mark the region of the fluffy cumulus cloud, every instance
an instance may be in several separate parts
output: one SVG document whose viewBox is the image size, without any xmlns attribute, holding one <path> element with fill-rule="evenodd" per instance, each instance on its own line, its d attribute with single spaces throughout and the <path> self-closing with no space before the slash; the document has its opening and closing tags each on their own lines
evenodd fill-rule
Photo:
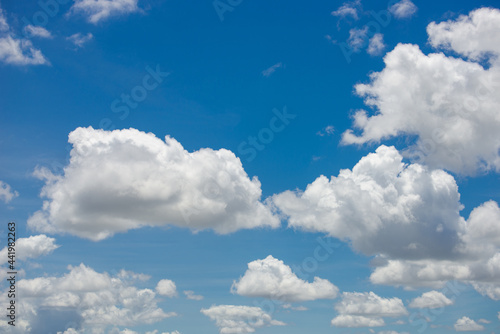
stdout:
<svg viewBox="0 0 500 334">
<path fill-rule="evenodd" d="M 100 273 L 82 264 L 76 267 L 68 266 L 69 272 L 62 276 L 46 276 L 29 279 L 23 279 L 17 282 L 17 287 L 22 298 L 17 301 L 19 309 L 23 312 L 22 319 L 26 321 L 25 325 L 19 329 L 19 333 L 67 333 L 103 332 L 107 329 L 117 326 L 127 327 L 142 324 L 151 324 L 176 315 L 172 312 L 167 313 L 158 307 L 156 295 L 151 289 L 140 289 L 134 286 L 135 278 L 142 275 L 133 275 L 129 272 L 122 271 L 118 274 L 113 276 L 106 273 Z M 2 293 L 2 304 L 7 303 L 7 293 Z M 2 320 L 0 328 L 7 326 L 6 322 Z"/>
<path fill-rule="evenodd" d="M 440 308 L 446 306 L 452 305 L 453 301 L 448 298 L 442 293 L 438 291 L 433 290 L 428 292 L 423 293 L 422 296 L 415 298 L 409 305 L 409 307 L 414 308 Z"/>
<path fill-rule="evenodd" d="M 458 319 L 454 325 L 455 330 L 458 331 L 480 331 L 484 330 L 484 326 L 476 323 L 475 321 L 465 316 L 459 319 Z"/>
<path fill-rule="evenodd" d="M 176 287 L 176 284 L 172 281 L 167 279 L 163 279 L 158 282 L 158 283 L 156 287 L 156 290 L 159 295 L 169 297 L 175 297 L 178 295 Z"/>
<path fill-rule="evenodd" d="M 13 65 L 38 65 L 49 64 L 48 60 L 43 55 L 40 50 L 35 48 L 30 40 L 17 38 L 11 31 L 5 16 L 4 12 L 0 7 L 0 62 Z"/>
<path fill-rule="evenodd" d="M 70 8 L 69 15 L 73 15 L 76 14 L 85 16 L 88 22 L 95 24 L 113 17 L 127 15 L 141 10 L 137 7 L 138 0 L 76 0 L 72 7 Z"/>
<path fill-rule="evenodd" d="M 320 299 L 333 299 L 337 297 L 338 293 L 338 288 L 327 280 L 316 277 L 312 283 L 300 279 L 294 274 L 289 266 L 285 265 L 283 261 L 277 259 L 270 255 L 262 260 L 257 260 L 249 263 L 248 268 L 243 277 L 233 283 L 231 290 L 234 293 L 245 296 L 254 297 L 260 297 L 291 302 L 299 302 Z"/>
<path fill-rule="evenodd" d="M 16 197 L 20 196 L 19 195 L 17 191 L 12 190 L 10 185 L 0 180 L 0 200 L 4 202 L 4 203 L 8 203 L 13 199 Z"/>
<path fill-rule="evenodd" d="M 59 246 L 55 244 L 55 239 L 42 234 L 43 235 L 37 235 L 26 238 L 21 238 L 17 239 L 16 244 L 16 260 L 21 260 L 21 261 L 32 258 L 35 258 L 49 254 L 59 247 Z M 0 264 L 7 262 L 8 247 L 4 247 L 0 252 Z"/>
<path fill-rule="evenodd" d="M 431 171 L 420 165 L 405 165 L 402 161 L 402 157 L 394 147 L 381 146 L 376 151 L 363 158 L 350 170 L 341 170 L 338 176 L 329 179 L 321 175 L 303 191 L 288 191 L 273 196 L 272 201 L 288 219 L 289 226 L 306 230 L 324 232 L 333 237 L 350 241 L 354 249 L 369 255 L 382 254 L 395 257 L 416 258 L 435 255 L 448 256 L 457 242 L 456 236 L 453 232 L 462 227 L 463 221 L 459 214 L 461 207 L 457 185 L 451 175 L 439 170 Z"/>
<path fill-rule="evenodd" d="M 50 232 L 64 232 L 94 240 L 101 240 L 114 234 L 143 226 L 158 226 L 173 225 L 190 228 L 196 231 L 210 228 L 221 234 L 231 233 L 240 229 L 248 229 L 260 227 L 278 227 L 281 221 L 260 201 L 261 195 L 260 181 L 255 177 L 250 179 L 243 169 L 241 162 L 230 150 L 201 149 L 191 153 L 186 151 L 179 142 L 168 136 L 163 141 L 154 135 L 133 129 L 108 131 L 89 128 L 77 128 L 69 136 L 69 142 L 73 145 L 70 162 L 62 175 L 54 175 L 46 169 L 38 169 L 35 174 L 46 181 L 41 195 L 46 198 L 42 209 L 29 218 L 28 225 L 35 230 Z"/>
<path fill-rule="evenodd" d="M 239 334 L 252 333 L 259 328 L 271 326 L 282 326 L 286 323 L 272 319 L 271 315 L 268 314 L 258 307 L 227 305 L 220 305 L 216 306 L 212 306 L 207 309 L 202 309 L 201 312 L 215 322 L 221 334 Z"/>
<path fill-rule="evenodd" d="M 500 28 L 500 10 L 495 8 L 481 8 L 471 12 L 469 15 L 461 15 L 458 19 L 439 23 L 432 22 L 428 25 L 427 30 L 430 44 L 436 47 L 440 47 L 454 51 L 471 59 L 478 60 L 490 55 L 496 56 L 500 55 L 500 38 L 497 33 Z"/>
<path fill-rule="evenodd" d="M 408 313 L 400 298 L 383 298 L 372 292 L 367 293 L 351 292 L 344 292 L 342 295 L 342 300 L 336 304 L 335 309 L 340 314 L 331 321 L 332 325 L 339 327 L 371 327 L 384 326 L 385 324 L 383 317 L 399 317 L 407 315 Z"/>
<path fill-rule="evenodd" d="M 449 280 L 457 280 L 472 283 L 478 291 L 495 299 L 500 299 L 500 269 L 500 243 L 499 232 L 500 210 L 496 202 L 489 201 L 474 209 L 466 221 L 460 214 L 462 207 L 457 185 L 454 178 L 443 170 L 433 170 L 418 164 L 404 164 L 402 155 L 393 147 L 381 146 L 374 152 L 364 157 L 350 170 L 341 170 L 337 177 L 328 178 L 321 176 L 307 186 L 305 191 L 288 191 L 272 196 L 272 202 L 283 215 L 288 218 L 288 226 L 314 232 L 323 232 L 333 237 L 348 241 L 352 248 L 367 255 L 374 256 L 373 264 L 375 268 L 369 279 L 374 283 L 394 285 L 440 287 Z"/>
<path fill-rule="evenodd" d="M 409 0 L 402 0 L 392 5 L 389 9 L 390 13 L 399 19 L 408 18 L 412 16 L 416 13 L 417 9 L 416 5 L 411 1 Z"/>
<path fill-rule="evenodd" d="M 354 126 L 358 131 L 348 130 L 343 134 L 342 143 L 347 144 L 361 144 L 369 142 L 375 142 L 392 137 L 403 135 L 417 138 L 415 144 L 410 146 L 405 154 L 415 161 L 424 162 L 434 168 L 441 168 L 463 174 L 474 174 L 478 172 L 491 170 L 500 171 L 500 134 L 497 130 L 500 126 L 500 121 L 497 110 L 500 103 L 500 96 L 496 93 L 500 87 L 500 63 L 492 60 L 492 65 L 486 68 L 473 60 L 488 55 L 498 56 L 500 42 L 499 35 L 492 33 L 500 28 L 500 11 L 486 8 L 472 12 L 468 17 L 462 17 L 457 21 L 429 25 L 428 31 L 431 44 L 437 47 L 443 46 L 471 58 L 465 59 L 447 56 L 441 53 L 423 54 L 417 45 L 400 44 L 384 57 L 385 67 L 381 72 L 371 74 L 369 83 L 355 85 L 356 93 L 365 99 L 365 104 L 373 109 L 373 113 L 361 109 L 354 114 Z"/>
</svg>

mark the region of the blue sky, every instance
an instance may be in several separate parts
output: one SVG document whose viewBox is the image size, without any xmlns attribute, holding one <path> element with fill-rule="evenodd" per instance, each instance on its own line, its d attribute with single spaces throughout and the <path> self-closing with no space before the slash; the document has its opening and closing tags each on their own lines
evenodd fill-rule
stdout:
<svg viewBox="0 0 500 334">
<path fill-rule="evenodd" d="M 0 4 L 0 188 L 2 305 L 7 305 L 7 222 L 17 222 L 17 316 L 15 328 L 0 318 L 0 327 L 4 333 L 111 333 L 115 334 L 210 333 L 443 333 L 461 331 L 500 333 L 500 181 L 500 127 L 498 90 L 500 85 L 500 10 L 496 1 L 396 1 L 270 2 L 238 0 L 188 2 L 127 0 L 55 0 L 20 2 L 3 0 Z"/>
</svg>

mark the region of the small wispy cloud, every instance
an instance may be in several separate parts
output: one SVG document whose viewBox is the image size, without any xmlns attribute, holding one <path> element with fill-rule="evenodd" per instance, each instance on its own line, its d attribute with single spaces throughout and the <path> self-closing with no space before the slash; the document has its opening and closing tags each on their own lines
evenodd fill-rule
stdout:
<svg viewBox="0 0 500 334">
<path fill-rule="evenodd" d="M 109 18 L 112 17 L 127 15 L 135 12 L 139 12 L 140 10 L 137 5 L 138 1 L 139 0 L 76 0 L 67 15 L 67 16 L 78 14 L 85 16 L 88 22 L 96 24 Z"/>
<path fill-rule="evenodd" d="M 50 39 L 48 38 L 53 38 L 52 34 L 46 29 L 42 27 L 38 26 L 28 25 L 23 28 L 24 32 L 27 37 L 34 37 L 45 38 Z"/>
<path fill-rule="evenodd" d="M 268 77 L 272 75 L 278 69 L 283 67 L 283 66 L 282 62 L 278 62 L 280 63 L 277 63 L 268 68 L 261 72 L 264 77 Z"/>
<path fill-rule="evenodd" d="M 335 11 L 331 12 L 331 15 L 336 16 L 342 18 L 351 17 L 355 20 L 359 19 L 358 11 L 360 10 L 361 5 L 361 1 L 359 0 L 354 0 L 356 1 L 347 2 L 345 3 Z"/>
<path fill-rule="evenodd" d="M 317 135 L 322 137 L 325 136 L 332 135 L 334 132 L 335 131 L 334 126 L 330 125 L 329 125 L 324 128 L 316 133 Z"/>
<path fill-rule="evenodd" d="M 369 54 L 373 56 L 381 55 L 386 46 L 383 39 L 383 34 L 379 33 L 376 33 L 370 38 L 368 47 L 367 52 Z"/>
<path fill-rule="evenodd" d="M 2 202 L 8 203 L 14 198 L 19 196 L 18 192 L 12 190 L 10 185 L 1 181 L 0 182 L 0 200 L 4 201 Z"/>
<path fill-rule="evenodd" d="M 76 33 L 66 38 L 69 41 L 79 48 L 83 47 L 83 45 L 93 39 L 93 35 L 90 33 L 86 33 L 88 34 L 84 35 L 80 33 Z"/>
<path fill-rule="evenodd" d="M 183 291 L 187 299 L 191 300 L 195 300 L 200 301 L 198 300 L 203 300 L 204 297 L 200 295 L 197 295 L 193 292 L 195 291 L 187 290 Z"/>
</svg>

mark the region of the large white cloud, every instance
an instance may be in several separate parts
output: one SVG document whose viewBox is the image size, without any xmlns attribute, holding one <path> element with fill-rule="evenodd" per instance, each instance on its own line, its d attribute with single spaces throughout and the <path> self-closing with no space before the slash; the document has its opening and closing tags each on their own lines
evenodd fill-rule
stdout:
<svg viewBox="0 0 500 334">
<path fill-rule="evenodd" d="M 278 227 L 281 221 L 260 201 L 261 195 L 260 181 L 255 177 L 251 180 L 245 172 L 239 159 L 230 151 L 222 149 L 216 151 L 208 148 L 189 153 L 174 139 L 167 136 L 164 141 L 151 134 L 132 129 L 111 131 L 96 130 L 90 127 L 77 129 L 69 134 L 69 141 L 73 146 L 70 163 L 64 170 L 64 175 L 54 175 L 46 169 L 37 170 L 37 175 L 47 181 L 41 193 L 46 199 L 42 209 L 29 218 L 28 225 L 35 230 L 52 233 L 63 232 L 94 240 L 101 240 L 114 234 L 143 226 L 157 226 L 174 225 L 191 228 L 196 231 L 210 228 L 221 234 L 259 227 Z"/>
<path fill-rule="evenodd" d="M 382 317 L 400 317 L 409 314 L 404 306 L 402 300 L 398 298 L 383 298 L 372 292 L 365 293 L 353 292 L 343 292 L 341 301 L 334 306 L 339 315 L 332 319 L 332 325 L 339 327 L 370 327 L 383 326 L 386 324 Z"/>
<path fill-rule="evenodd" d="M 42 234 L 43 235 L 37 235 L 26 238 L 21 238 L 17 239 L 15 247 L 16 251 L 16 260 L 25 260 L 31 258 L 36 258 L 40 256 L 48 255 L 60 246 L 55 244 L 55 239 Z M 6 245 L 0 252 L 0 264 L 7 262 L 8 258 L 8 248 Z"/>
<path fill-rule="evenodd" d="M 499 35 L 490 32 L 499 30 L 500 24 L 500 11 L 491 9 L 481 9 L 470 14 L 470 18 L 462 18 L 457 21 L 429 25 L 430 42 L 436 46 L 446 46 L 460 53 L 470 56 L 472 60 L 466 60 L 437 53 L 426 55 L 416 45 L 400 44 L 384 57 L 385 67 L 381 72 L 370 74 L 370 83 L 355 85 L 356 93 L 365 99 L 365 104 L 374 109 L 371 113 L 365 110 L 358 110 L 354 116 L 354 126 L 358 131 L 349 130 L 344 132 L 342 140 L 343 144 L 361 144 L 369 142 L 375 142 L 397 136 L 404 135 L 417 138 L 416 143 L 408 148 L 405 154 L 434 168 L 443 168 L 460 174 L 474 174 L 478 172 L 491 170 L 500 171 L 500 140 L 498 108 L 500 104 L 500 95 L 495 93 L 500 89 L 500 65 L 495 61 L 488 69 L 473 60 L 487 53 L 498 55 L 500 42 Z"/>
<path fill-rule="evenodd" d="M 227 305 L 214 305 L 207 309 L 202 309 L 201 312 L 212 320 L 214 320 L 221 334 L 242 334 L 255 332 L 255 329 L 271 326 L 282 326 L 286 323 L 272 319 L 271 315 L 268 314 L 258 307 Z"/>
<path fill-rule="evenodd" d="M 84 15 L 89 22 L 96 24 L 109 18 L 113 17 L 126 15 L 140 11 L 137 5 L 138 0 L 76 0 L 72 7 L 70 8 L 69 15 L 76 14 Z"/>
<path fill-rule="evenodd" d="M 83 332 L 103 332 L 110 327 L 119 326 L 131 326 L 154 323 L 176 315 L 174 312 L 164 312 L 157 304 L 157 298 L 155 292 L 150 289 L 139 289 L 133 285 L 137 278 L 142 279 L 145 275 L 122 271 L 115 275 L 100 273 L 82 264 L 76 267 L 68 266 L 69 272 L 61 276 L 46 276 L 29 279 L 22 279 L 17 282 L 17 287 L 20 297 L 16 302 L 18 309 L 23 314 L 21 318 L 27 322 L 24 328 L 19 328 L 19 333 L 29 333 L 34 334 L 63 332 L 71 329 Z M 1 300 L 2 304 L 7 303 L 7 293 L 2 293 Z M 8 325 L 2 320 L 0 327 Z"/>
<path fill-rule="evenodd" d="M 496 202 L 489 201 L 474 209 L 467 220 L 460 216 L 461 204 L 457 185 L 453 177 L 442 170 L 433 170 L 418 164 L 404 164 L 400 153 L 393 147 L 380 146 L 375 152 L 364 157 L 350 170 L 341 170 L 338 176 L 330 179 L 321 176 L 307 186 L 305 191 L 288 191 L 272 196 L 272 202 L 288 220 L 289 226 L 315 232 L 324 232 L 331 236 L 348 241 L 353 249 L 374 257 L 373 264 L 375 268 L 369 279 L 374 283 L 413 287 L 419 286 L 440 287 L 450 280 L 458 280 L 474 284 L 478 291 L 495 299 L 500 299 L 500 269 L 500 210 Z"/>
<path fill-rule="evenodd" d="M 450 257 L 459 240 L 455 231 L 463 229 L 464 221 L 458 214 L 462 207 L 459 201 L 458 187 L 452 176 L 440 170 L 431 171 L 418 164 L 405 165 L 402 161 L 402 157 L 394 147 L 381 146 L 375 152 L 364 157 L 350 170 L 342 169 L 337 177 L 332 176 L 330 180 L 324 176 L 320 176 L 303 191 L 288 191 L 273 196 L 272 201 L 288 218 L 289 226 L 311 231 L 325 232 L 331 236 L 351 242 L 353 248 L 368 255 L 380 254 L 401 258 Z"/>
<path fill-rule="evenodd" d="M 423 293 L 422 296 L 415 298 L 409 305 L 409 307 L 414 308 L 440 308 L 446 306 L 452 305 L 453 301 L 448 298 L 441 292 L 433 290 L 428 292 Z"/>
<path fill-rule="evenodd" d="M 480 331 L 484 330 L 484 326 L 478 324 L 473 320 L 465 316 L 459 319 L 458 319 L 454 325 L 455 330 L 458 331 Z"/>
<path fill-rule="evenodd" d="M 277 259 L 270 255 L 262 260 L 256 260 L 248 263 L 248 268 L 244 275 L 237 281 L 233 282 L 231 291 L 240 295 L 252 297 L 261 297 L 289 302 L 299 302 L 320 299 L 333 299 L 337 297 L 338 293 L 338 288 L 327 280 L 316 277 L 312 283 L 299 279 L 289 266 L 285 265 L 283 261 Z"/>
</svg>

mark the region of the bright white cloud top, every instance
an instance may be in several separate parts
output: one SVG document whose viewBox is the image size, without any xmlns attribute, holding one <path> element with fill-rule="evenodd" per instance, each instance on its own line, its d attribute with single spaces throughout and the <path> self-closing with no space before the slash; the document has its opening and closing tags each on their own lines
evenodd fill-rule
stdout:
<svg viewBox="0 0 500 334">
<path fill-rule="evenodd" d="M 464 316 L 456 321 L 454 327 L 456 331 L 480 331 L 484 330 L 484 326 L 476 323 L 476 322 L 468 317 Z"/>
<path fill-rule="evenodd" d="M 453 301 L 448 298 L 441 292 L 433 290 L 428 292 L 423 293 L 420 297 L 415 298 L 409 305 L 410 308 L 429 308 L 431 309 L 436 308 L 440 308 L 446 306 L 452 305 Z"/>
<path fill-rule="evenodd" d="M 55 243 L 55 239 L 42 234 L 43 235 L 37 235 L 26 238 L 21 238 L 17 239 L 16 244 L 16 259 L 23 261 L 29 259 L 47 255 L 51 253 L 60 246 Z M 4 247 L 0 252 L 0 264 L 6 263 L 8 259 L 8 248 Z"/>
<path fill-rule="evenodd" d="M 337 297 L 338 293 L 338 288 L 333 284 L 327 280 L 318 277 L 314 277 L 314 281 L 310 283 L 299 278 L 292 271 L 284 262 L 270 255 L 262 260 L 256 260 L 248 263 L 248 269 L 242 277 L 232 285 L 231 291 L 237 294 L 250 297 L 260 297 L 288 302 L 298 302 L 309 301 L 319 299 L 333 299 Z"/>
<path fill-rule="evenodd" d="M 206 229 L 212 229 L 221 234 L 231 233 L 240 229 L 248 229 L 260 227 L 278 227 L 281 223 L 261 201 L 260 181 L 255 177 L 250 179 L 245 172 L 239 159 L 230 151 L 223 149 L 216 151 L 208 148 L 189 153 L 174 139 L 167 136 L 164 141 L 153 135 L 133 129 L 109 131 L 79 128 L 69 134 L 69 142 L 73 145 L 70 164 L 64 169 L 64 175 L 54 175 L 46 169 L 37 170 L 37 175 L 46 181 L 41 195 L 47 199 L 43 209 L 35 213 L 28 221 L 28 225 L 36 230 L 53 233 L 64 232 L 94 240 L 102 240 L 116 233 L 145 226 L 158 226 L 173 225 L 190 228 L 195 231 Z"/>
</svg>

